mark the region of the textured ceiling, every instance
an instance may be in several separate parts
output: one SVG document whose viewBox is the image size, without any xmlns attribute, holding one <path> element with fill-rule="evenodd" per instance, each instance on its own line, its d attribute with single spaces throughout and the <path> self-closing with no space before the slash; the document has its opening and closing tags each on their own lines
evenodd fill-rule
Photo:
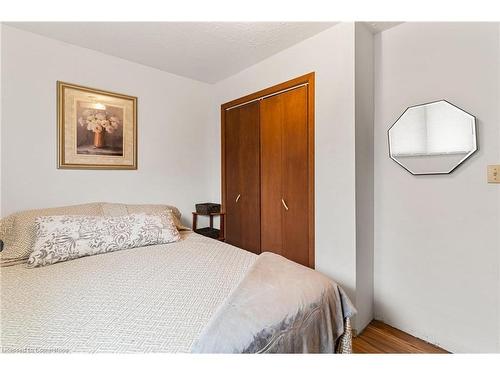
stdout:
<svg viewBox="0 0 500 375">
<path fill-rule="evenodd" d="M 213 83 L 228 77 L 276 53 L 316 34 L 334 25 L 336 23 L 294 22 L 256 22 L 248 23 L 196 22 L 15 22 L 8 25 L 69 43 L 98 51 L 183 76 L 206 82 Z"/>
</svg>

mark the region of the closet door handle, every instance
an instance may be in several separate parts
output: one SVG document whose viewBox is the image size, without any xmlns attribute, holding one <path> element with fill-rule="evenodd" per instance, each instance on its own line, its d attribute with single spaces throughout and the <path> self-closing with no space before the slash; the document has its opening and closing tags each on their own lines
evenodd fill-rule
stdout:
<svg viewBox="0 0 500 375">
<path fill-rule="evenodd" d="M 282 204 L 287 211 L 289 210 L 289 208 L 283 198 L 281 200 Z"/>
<path fill-rule="evenodd" d="M 235 202 L 237 203 L 239 200 L 241 196 L 241 194 L 237 194 L 239 195 L 237 196 Z"/>
</svg>

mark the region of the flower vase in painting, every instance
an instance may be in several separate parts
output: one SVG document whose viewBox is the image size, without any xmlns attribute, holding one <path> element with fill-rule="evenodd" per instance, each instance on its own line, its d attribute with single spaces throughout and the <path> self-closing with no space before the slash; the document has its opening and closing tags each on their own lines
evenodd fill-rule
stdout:
<svg viewBox="0 0 500 375">
<path fill-rule="evenodd" d="M 123 119 L 123 110 L 120 108 L 99 103 L 77 102 L 78 127 L 77 132 L 77 154 L 123 156 L 123 129 L 122 125 Z"/>
</svg>

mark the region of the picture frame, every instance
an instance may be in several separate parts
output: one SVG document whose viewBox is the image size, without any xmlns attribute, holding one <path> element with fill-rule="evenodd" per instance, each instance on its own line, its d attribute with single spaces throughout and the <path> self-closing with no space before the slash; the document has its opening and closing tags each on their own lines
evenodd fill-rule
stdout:
<svg viewBox="0 0 500 375">
<path fill-rule="evenodd" d="M 137 97 L 117 93 L 59 81 L 57 81 L 57 118 L 58 140 L 58 169 L 114 169 L 137 170 Z"/>
</svg>

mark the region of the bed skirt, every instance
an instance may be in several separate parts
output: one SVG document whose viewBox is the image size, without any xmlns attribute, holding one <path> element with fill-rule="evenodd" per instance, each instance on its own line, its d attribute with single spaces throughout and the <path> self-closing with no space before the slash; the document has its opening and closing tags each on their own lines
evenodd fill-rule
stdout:
<svg viewBox="0 0 500 375">
<path fill-rule="evenodd" d="M 336 350 L 336 353 L 343 354 L 351 354 L 352 352 L 352 337 L 353 337 L 351 324 L 350 317 L 346 317 L 345 319 L 344 317 L 344 333 L 339 337 Z"/>
</svg>

